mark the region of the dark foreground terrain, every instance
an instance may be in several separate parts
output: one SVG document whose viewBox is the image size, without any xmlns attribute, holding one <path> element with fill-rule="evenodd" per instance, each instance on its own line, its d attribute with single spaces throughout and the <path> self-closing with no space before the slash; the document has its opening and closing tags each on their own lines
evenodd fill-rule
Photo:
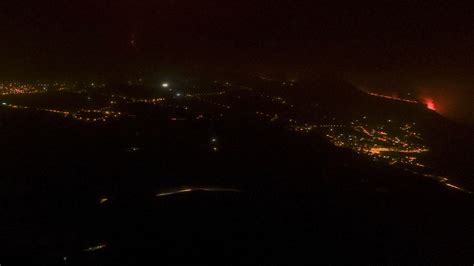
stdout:
<svg viewBox="0 0 474 266">
<path fill-rule="evenodd" d="M 474 219 L 472 194 L 450 188 L 433 179 L 368 159 L 346 148 L 334 146 L 318 133 L 298 134 L 281 125 L 263 120 L 242 110 L 216 107 L 209 101 L 185 101 L 170 97 L 156 105 L 140 102 L 117 102 L 114 108 L 126 114 L 103 122 L 79 121 L 53 113 L 27 109 L 1 108 L 0 113 L 0 158 L 2 167 L 0 174 L 0 265 L 126 265 L 179 264 L 207 264 L 213 261 L 228 264 L 368 263 L 373 264 L 472 264 L 474 260 Z M 16 99 L 24 105 L 40 105 L 42 100 Z M 109 102 L 103 95 L 88 94 L 98 101 Z M 71 98 L 70 106 L 79 102 Z"/>
</svg>

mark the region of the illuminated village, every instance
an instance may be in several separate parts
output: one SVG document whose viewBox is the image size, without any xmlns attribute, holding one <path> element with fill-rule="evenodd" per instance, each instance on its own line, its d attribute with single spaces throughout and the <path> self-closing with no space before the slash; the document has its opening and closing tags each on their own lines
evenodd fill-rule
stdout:
<svg viewBox="0 0 474 266">
<path fill-rule="evenodd" d="M 252 114 L 268 123 L 275 124 L 298 134 L 309 134 L 313 132 L 322 136 L 336 146 L 348 149 L 382 163 L 403 168 L 412 172 L 420 174 L 443 183 L 452 188 L 471 193 L 468 190 L 448 182 L 448 177 L 436 175 L 432 170 L 434 166 L 426 165 L 422 158 L 430 149 L 417 129 L 416 121 L 387 119 L 384 123 L 369 122 L 369 115 L 354 117 L 350 122 L 345 122 L 334 117 L 321 120 L 316 120 L 298 113 L 298 106 L 281 96 L 268 95 L 248 87 L 235 87 L 229 82 L 217 83 L 219 89 L 202 92 L 192 92 L 185 89 L 177 89 L 165 82 L 158 86 L 158 90 L 167 92 L 160 97 L 134 97 L 121 94 L 114 94 L 98 93 L 104 104 L 95 109 L 87 108 L 70 109 L 66 106 L 62 109 L 29 106 L 12 103 L 2 97 L 52 93 L 70 93 L 86 99 L 90 102 L 94 100 L 89 94 L 106 85 L 90 84 L 87 89 L 77 89 L 75 84 L 63 84 L 59 83 L 34 85 L 14 83 L 0 84 L 0 107 L 5 108 L 42 112 L 61 116 L 65 118 L 88 123 L 104 123 L 108 121 L 127 117 L 133 119 L 134 114 L 120 109 L 126 105 L 143 104 L 176 110 L 181 110 L 185 116 L 169 116 L 170 121 L 176 121 L 191 119 L 212 119 L 212 117 L 225 117 L 225 112 L 246 99 L 237 92 L 242 91 L 249 92 L 252 97 L 256 97 L 261 103 L 252 108 L 256 109 Z M 368 95 L 385 99 L 417 104 L 417 101 L 404 99 L 367 92 Z M 221 149 L 213 137 L 211 143 L 211 150 L 216 153 Z M 429 100 L 425 103 L 428 109 L 435 109 L 433 101 Z M 212 108 L 206 111 L 202 109 L 205 105 Z"/>
</svg>

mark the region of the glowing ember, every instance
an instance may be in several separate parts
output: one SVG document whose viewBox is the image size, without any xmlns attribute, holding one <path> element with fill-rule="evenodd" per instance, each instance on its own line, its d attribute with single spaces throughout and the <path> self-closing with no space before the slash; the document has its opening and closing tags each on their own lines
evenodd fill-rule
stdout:
<svg viewBox="0 0 474 266">
<path fill-rule="evenodd" d="M 426 101 L 426 105 L 428 109 L 435 111 L 436 111 L 435 103 L 434 103 L 432 99 L 427 99 Z"/>
</svg>

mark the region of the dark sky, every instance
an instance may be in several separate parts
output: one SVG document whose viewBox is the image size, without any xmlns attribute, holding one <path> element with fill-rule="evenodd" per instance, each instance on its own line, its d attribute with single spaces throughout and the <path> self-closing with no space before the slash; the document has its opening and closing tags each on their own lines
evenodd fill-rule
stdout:
<svg viewBox="0 0 474 266">
<path fill-rule="evenodd" d="M 443 113 L 464 121 L 473 121 L 474 51 L 474 7 L 466 1 L 376 1 L 371 3 L 358 1 L 305 1 L 263 0 L 245 1 L 113 0 L 11 1 L 0 1 L 0 72 L 4 74 L 0 79 L 17 78 L 59 78 L 110 75 L 126 72 L 131 69 L 160 69 L 167 66 L 200 67 L 271 73 L 277 72 L 297 76 L 310 75 L 314 73 L 335 73 L 365 87 L 387 92 L 410 91 L 433 98 Z"/>
</svg>

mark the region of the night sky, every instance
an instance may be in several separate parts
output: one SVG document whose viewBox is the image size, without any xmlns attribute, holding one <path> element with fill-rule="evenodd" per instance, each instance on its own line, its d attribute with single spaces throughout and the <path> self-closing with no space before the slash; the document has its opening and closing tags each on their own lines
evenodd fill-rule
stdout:
<svg viewBox="0 0 474 266">
<path fill-rule="evenodd" d="M 362 87 L 387 93 L 410 92 L 424 98 L 432 98 L 440 112 L 460 121 L 474 123 L 474 108 L 472 104 L 474 97 L 474 7 L 466 1 L 380 1 L 373 3 L 353 1 L 299 1 L 264 0 L 252 1 L 182 1 L 174 0 L 148 1 L 144 0 L 84 1 L 12 1 L 8 0 L 0 2 L 0 67 L 1 79 L 53 78 L 64 79 L 105 76 L 110 77 L 136 69 L 149 70 L 171 67 L 238 70 L 243 72 L 272 74 L 300 77 L 322 73 L 338 75 Z"/>
</svg>

